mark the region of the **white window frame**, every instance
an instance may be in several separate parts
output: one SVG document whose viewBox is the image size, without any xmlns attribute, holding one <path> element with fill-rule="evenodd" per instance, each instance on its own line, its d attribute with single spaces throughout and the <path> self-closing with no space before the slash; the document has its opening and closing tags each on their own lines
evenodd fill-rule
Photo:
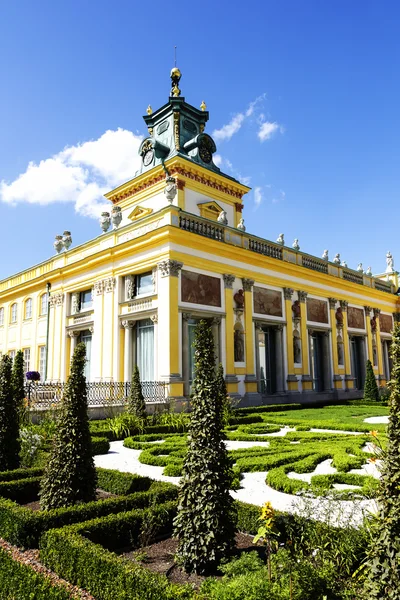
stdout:
<svg viewBox="0 0 400 600">
<path fill-rule="evenodd" d="M 30 363 L 31 355 L 30 348 L 24 348 L 23 351 L 24 365 L 24 369 L 25 373 L 29 371 L 30 371 Z"/>
<path fill-rule="evenodd" d="M 10 323 L 15 323 L 17 322 L 18 312 L 18 307 L 17 303 L 13 303 L 11 307 L 11 314 Z"/>
<path fill-rule="evenodd" d="M 32 303 L 32 298 L 28 298 L 25 302 L 24 313 L 24 319 L 27 320 L 32 318 L 32 307 L 33 301 Z"/>
<path fill-rule="evenodd" d="M 0 310 L 0 326 L 4 326 L 4 307 L 1 307 Z"/>
<path fill-rule="evenodd" d="M 41 380 L 44 380 L 46 365 L 46 347 L 44 344 L 43 346 L 39 346 L 38 351 L 38 359 L 39 371 L 41 378 Z"/>
<path fill-rule="evenodd" d="M 42 316 L 47 315 L 48 309 L 48 296 L 46 292 L 40 296 L 40 315 Z"/>
</svg>

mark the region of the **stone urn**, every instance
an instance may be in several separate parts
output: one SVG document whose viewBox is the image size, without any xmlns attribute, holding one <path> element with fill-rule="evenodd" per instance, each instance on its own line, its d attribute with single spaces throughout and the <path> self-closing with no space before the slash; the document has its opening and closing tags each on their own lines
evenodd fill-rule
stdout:
<svg viewBox="0 0 400 600">
<path fill-rule="evenodd" d="M 72 243 L 72 241 L 71 232 L 66 230 L 66 231 L 63 232 L 63 242 L 65 250 L 67 251 L 70 247 Z"/>
<path fill-rule="evenodd" d="M 111 211 L 111 218 L 114 228 L 118 228 L 122 220 L 122 216 L 121 209 L 119 206 L 113 206 L 112 210 Z"/>
<path fill-rule="evenodd" d="M 101 215 L 100 222 L 99 220 L 103 233 L 107 232 L 110 227 L 111 223 L 110 213 L 108 212 L 102 212 Z"/>
<path fill-rule="evenodd" d="M 53 245 L 58 255 L 61 252 L 64 247 L 63 236 L 61 235 L 57 235 L 56 234 L 54 243 Z"/>
</svg>

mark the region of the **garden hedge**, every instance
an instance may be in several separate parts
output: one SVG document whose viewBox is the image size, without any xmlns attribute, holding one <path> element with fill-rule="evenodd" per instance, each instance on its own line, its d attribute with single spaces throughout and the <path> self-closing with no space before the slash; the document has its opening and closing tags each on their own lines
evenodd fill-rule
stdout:
<svg viewBox="0 0 400 600">
<path fill-rule="evenodd" d="M 155 482 L 145 491 L 137 491 L 128 495 L 108 498 L 101 500 L 76 505 L 65 508 L 59 508 L 46 511 L 33 511 L 9 500 L 0 498 L 0 536 L 11 543 L 23 547 L 38 548 L 40 536 L 49 529 L 62 527 L 73 523 L 82 522 L 108 515 L 131 510 L 135 508 L 143 508 L 155 503 L 160 503 L 176 499 L 177 495 L 177 488 L 171 484 L 160 482 Z"/>
<path fill-rule="evenodd" d="M 108 438 L 106 437 L 93 437 L 93 435 L 91 439 L 92 445 L 92 451 L 93 455 L 106 454 L 107 454 L 110 448 L 110 442 Z"/>
<path fill-rule="evenodd" d="M 71 600 L 74 596 L 64 587 L 52 583 L 50 579 L 43 574 L 35 571 L 29 565 L 23 564 L 13 559 L 11 555 L 4 549 L 0 547 L 0 582 L 1 598 L 12 600 Z"/>
<path fill-rule="evenodd" d="M 152 541 L 161 535 L 169 534 L 172 530 L 172 522 L 176 512 L 176 502 L 171 502 L 149 509 L 132 511 L 58 529 L 53 529 L 45 533 L 41 538 L 40 553 L 41 561 L 60 576 L 89 590 L 99 600 L 185 600 L 193 597 L 193 590 L 191 586 L 182 586 L 169 583 L 165 576 L 153 573 L 141 566 L 117 555 L 110 551 L 122 547 L 139 547 L 142 533 L 145 529 L 150 530 Z"/>
</svg>

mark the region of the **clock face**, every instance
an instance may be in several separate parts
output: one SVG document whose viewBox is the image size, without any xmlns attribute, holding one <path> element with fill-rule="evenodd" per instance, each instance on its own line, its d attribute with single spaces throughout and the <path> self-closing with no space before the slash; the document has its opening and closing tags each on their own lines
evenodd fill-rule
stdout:
<svg viewBox="0 0 400 600">
<path fill-rule="evenodd" d="M 146 166 L 150 165 L 153 160 L 154 156 L 154 151 L 151 149 L 144 154 L 143 158 L 143 162 L 144 166 Z"/>
<path fill-rule="evenodd" d="M 212 153 L 208 146 L 209 145 L 203 144 L 199 147 L 199 155 L 202 161 L 206 163 L 210 163 L 212 159 Z"/>
</svg>

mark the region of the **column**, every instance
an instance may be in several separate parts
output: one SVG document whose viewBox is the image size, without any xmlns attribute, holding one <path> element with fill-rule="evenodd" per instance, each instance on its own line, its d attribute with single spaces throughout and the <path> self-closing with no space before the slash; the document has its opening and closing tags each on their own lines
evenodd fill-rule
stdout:
<svg viewBox="0 0 400 600">
<path fill-rule="evenodd" d="M 245 386 L 246 394 L 250 394 L 257 393 L 257 379 L 255 374 L 254 355 L 254 348 L 255 344 L 254 337 L 254 326 L 252 317 L 253 313 L 253 307 L 252 288 L 254 284 L 254 280 L 245 278 L 242 278 L 242 282 L 245 299 L 244 303 L 245 311 L 245 353 L 246 365 Z"/>
<path fill-rule="evenodd" d="M 339 373 L 338 354 L 338 335 L 336 319 L 336 310 L 337 298 L 328 298 L 330 311 L 331 335 L 331 345 L 333 368 L 333 379 L 334 389 L 342 389 L 342 378 Z"/>
<path fill-rule="evenodd" d="M 313 381 L 310 374 L 309 359 L 309 351 L 307 327 L 307 315 L 306 306 L 307 292 L 303 291 L 298 291 L 298 297 L 300 304 L 301 332 L 302 361 L 302 368 L 303 372 L 302 377 L 302 386 L 303 392 L 307 392 L 313 390 Z"/>
<path fill-rule="evenodd" d="M 374 307 L 373 312 L 376 322 L 376 334 L 377 342 L 378 364 L 378 383 L 379 387 L 386 387 L 387 382 L 386 375 L 384 370 L 383 359 L 382 344 L 380 332 L 380 322 L 379 318 L 381 310 Z"/>
<path fill-rule="evenodd" d="M 225 292 L 225 310 L 226 314 L 225 321 L 225 349 L 226 355 L 225 378 L 228 394 L 238 394 L 238 380 L 235 374 L 234 357 L 234 317 L 233 294 L 233 285 L 235 280 L 235 276 L 231 274 L 224 274 L 223 276 Z"/>
<path fill-rule="evenodd" d="M 105 320 L 104 317 L 104 307 L 103 303 L 104 299 L 104 280 L 99 280 L 94 283 L 92 291 L 93 307 L 93 321 L 95 325 L 95 334 L 92 338 L 92 346 L 91 369 L 92 380 L 96 382 L 102 381 L 103 374 L 102 367 L 102 355 L 103 351 L 111 352 L 112 346 L 112 337 L 104 336 L 103 325 Z M 112 363 L 111 356 L 109 362 L 110 368 Z M 104 339 L 107 339 L 107 344 L 104 344 Z"/>
<path fill-rule="evenodd" d="M 275 337 L 276 365 L 276 379 L 277 393 L 281 394 L 285 392 L 284 379 L 283 356 L 283 342 L 282 338 L 283 334 L 283 325 L 279 325 L 274 329 Z"/>
<path fill-rule="evenodd" d="M 181 319 L 178 309 L 179 305 L 179 288 L 180 280 L 179 275 L 184 263 L 170 259 L 166 259 L 158 264 L 158 296 L 159 300 L 158 313 L 158 329 L 159 337 L 162 342 L 158 346 L 158 361 L 160 378 L 169 384 L 169 396 L 175 398 L 181 398 L 184 396 L 182 372 Z"/>
<path fill-rule="evenodd" d="M 124 330 L 124 382 L 130 382 L 132 377 L 133 365 L 132 355 L 133 347 L 133 329 L 135 325 L 135 321 L 125 320 L 121 323 Z"/>
<path fill-rule="evenodd" d="M 350 390 L 354 389 L 354 378 L 352 374 L 351 366 L 350 345 L 348 330 L 348 319 L 347 310 L 348 302 L 344 300 L 340 300 L 340 306 L 343 317 L 343 348 L 344 352 L 345 372 L 345 384 L 346 390 Z"/>
<path fill-rule="evenodd" d="M 287 381 L 288 391 L 293 392 L 298 392 L 298 380 L 294 372 L 294 361 L 293 338 L 292 296 L 294 292 L 292 288 L 283 288 L 285 305 L 285 311 L 287 324 L 286 327 L 286 345 L 287 367 Z"/>
</svg>

